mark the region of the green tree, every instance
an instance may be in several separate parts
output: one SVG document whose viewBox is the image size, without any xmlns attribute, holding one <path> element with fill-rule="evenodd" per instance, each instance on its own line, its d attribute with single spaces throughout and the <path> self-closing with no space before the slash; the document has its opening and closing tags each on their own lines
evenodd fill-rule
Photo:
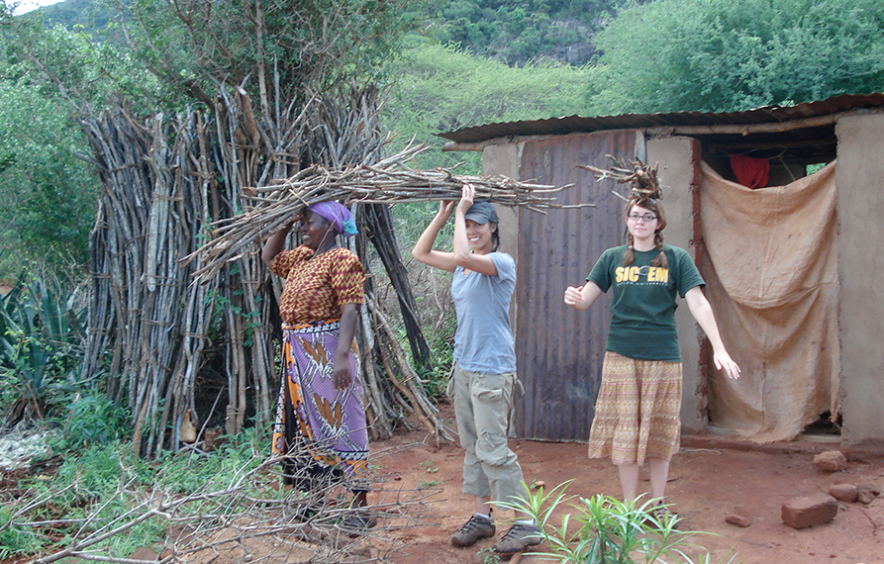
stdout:
<svg viewBox="0 0 884 564">
<path fill-rule="evenodd" d="M 258 2 L 254 1 L 218 3 L 206 0 L 189 3 L 186 10 L 178 4 L 160 0 L 104 0 L 119 12 L 120 42 L 127 45 L 135 59 L 174 91 L 184 96 L 186 101 L 202 101 L 210 108 L 215 104 L 211 93 L 220 85 L 232 88 L 242 88 L 261 103 L 261 111 L 266 116 L 270 115 L 271 98 L 276 97 L 279 103 L 304 102 L 308 89 L 321 89 L 340 80 L 372 80 L 383 71 L 385 59 L 395 56 L 402 33 L 414 24 L 419 12 L 411 7 L 421 3 L 407 0 L 311 0 Z"/>
<path fill-rule="evenodd" d="M 619 7 L 625 4 L 625 0 L 428 0 L 431 18 L 438 23 L 433 36 L 446 45 L 458 45 L 474 55 L 496 59 L 514 66 L 522 66 L 555 48 L 579 42 L 588 42 L 605 20 Z"/>
<path fill-rule="evenodd" d="M 593 80 L 596 70 L 591 66 L 576 67 L 551 61 L 522 68 L 512 68 L 499 61 L 472 56 L 463 50 L 429 41 L 424 41 L 413 45 L 395 66 L 391 75 L 397 77 L 385 115 L 388 126 L 397 136 L 392 147 L 397 148 L 413 139 L 430 144 L 434 149 L 420 158 L 421 167 L 450 166 L 465 159 L 468 173 L 481 173 L 481 153 L 441 153 L 443 141 L 434 134 L 461 128 L 497 122 L 542 119 L 576 114 L 586 107 L 582 95 L 586 83 Z"/>
<path fill-rule="evenodd" d="M 97 183 L 88 164 L 75 156 L 85 150 L 85 141 L 65 105 L 57 99 L 44 97 L 36 90 L 7 82 L 0 82 L 0 224 L 3 253 L 0 259 L 0 276 L 9 279 L 34 263 L 41 262 L 60 268 L 86 264 L 89 229 L 94 218 Z"/>
<path fill-rule="evenodd" d="M 15 279 L 22 270 L 39 263 L 53 268 L 56 273 L 82 274 L 88 261 L 88 234 L 94 222 L 99 186 L 94 167 L 81 157 L 90 155 L 89 147 L 77 124 L 77 114 L 91 108 L 101 108 L 110 101 L 125 96 L 133 100 L 133 107 L 140 108 L 144 101 L 154 98 L 159 85 L 149 74 L 133 65 L 132 60 L 115 43 L 96 41 L 81 29 L 70 31 L 61 26 L 46 28 L 38 12 L 15 18 L 10 15 L 9 4 L 0 1 L 0 174 L 0 278 Z"/>
<path fill-rule="evenodd" d="M 789 104 L 823 99 L 836 94 L 880 91 L 884 84 L 884 5 L 875 0 L 833 0 L 825 3 L 812 0 L 660 0 L 623 10 L 594 40 L 603 53 L 598 82 L 589 85 L 590 108 L 596 113 L 605 114 L 684 111 L 738 111 L 771 104 Z"/>
</svg>

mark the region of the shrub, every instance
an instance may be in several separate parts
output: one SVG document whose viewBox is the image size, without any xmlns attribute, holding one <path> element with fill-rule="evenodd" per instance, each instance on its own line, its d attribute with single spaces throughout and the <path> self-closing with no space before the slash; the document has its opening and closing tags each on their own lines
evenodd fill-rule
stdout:
<svg viewBox="0 0 884 564">
<path fill-rule="evenodd" d="M 552 513 L 574 497 L 565 496 L 569 481 L 545 493 L 542 487 L 533 495 L 526 486 L 527 499 L 520 503 L 497 503 L 501 506 L 531 515 L 541 527 L 543 538 L 550 550 L 538 555 L 562 563 L 579 562 L 589 564 L 646 564 L 676 562 L 688 564 L 694 562 L 684 551 L 689 548 L 701 548 L 691 542 L 692 537 L 703 533 L 695 531 L 678 531 L 678 516 L 654 517 L 653 510 L 660 507 L 659 500 L 638 500 L 634 503 L 627 503 L 601 494 L 588 498 L 577 497 L 577 502 L 571 505 L 575 512 L 564 514 L 558 527 L 552 524 Z M 708 553 L 700 562 L 709 562 Z"/>
</svg>

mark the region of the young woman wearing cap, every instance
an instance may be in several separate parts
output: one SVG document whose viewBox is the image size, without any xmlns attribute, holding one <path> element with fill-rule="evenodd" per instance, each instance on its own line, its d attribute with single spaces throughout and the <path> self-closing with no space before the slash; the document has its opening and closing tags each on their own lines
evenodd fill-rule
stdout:
<svg viewBox="0 0 884 564">
<path fill-rule="evenodd" d="M 454 273 L 451 290 L 457 317 L 452 384 L 457 425 L 461 444 L 466 450 L 464 462 L 464 493 L 475 496 L 476 512 L 452 537 L 453 544 L 466 547 L 495 534 L 492 501 L 516 502 L 524 498 L 523 476 L 516 454 L 507 447 L 507 429 L 516 378 L 514 342 L 509 320 L 509 306 L 515 287 L 515 262 L 508 254 L 496 251 L 499 245 L 498 218 L 493 206 L 487 202 L 474 202 L 475 190 L 470 184 L 464 186 L 459 203 L 441 201 L 439 210 L 411 252 L 416 259 L 430 266 Z M 539 544 L 538 528 L 533 521 L 517 521 L 494 546 L 495 551 L 506 553 L 520 552 L 529 546 Z M 438 234 L 453 211 L 455 215 L 453 252 L 443 252 L 432 249 Z"/>
<path fill-rule="evenodd" d="M 664 499 L 670 459 L 679 450 L 682 389 L 682 367 L 674 314 L 677 294 L 686 300 L 690 311 L 707 336 L 713 348 L 715 366 L 731 378 L 739 378 L 740 369 L 725 350 L 710 306 L 700 288 L 705 284 L 687 251 L 664 244 L 662 232 L 667 223 L 658 188 L 654 198 L 634 190 L 626 205 L 627 244 L 604 252 L 581 287 L 567 287 L 564 296 L 564 303 L 577 310 L 586 310 L 613 285 L 612 317 L 602 371 L 602 379 L 589 441 L 589 458 L 610 458 L 618 468 L 624 499 L 629 502 L 636 499 L 640 465 L 648 459 L 652 499 Z M 665 506 L 653 510 L 657 519 L 664 520 L 669 513 Z"/>
</svg>

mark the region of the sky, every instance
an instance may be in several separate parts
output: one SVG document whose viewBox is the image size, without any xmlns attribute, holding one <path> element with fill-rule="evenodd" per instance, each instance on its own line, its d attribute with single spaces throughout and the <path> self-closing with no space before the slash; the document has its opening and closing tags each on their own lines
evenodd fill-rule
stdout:
<svg viewBox="0 0 884 564">
<path fill-rule="evenodd" d="M 20 0 L 19 6 L 18 6 L 14 14 L 19 15 L 31 11 L 39 7 L 55 4 L 64 0 Z M 12 3 L 10 0 L 7 0 L 7 4 Z"/>
</svg>

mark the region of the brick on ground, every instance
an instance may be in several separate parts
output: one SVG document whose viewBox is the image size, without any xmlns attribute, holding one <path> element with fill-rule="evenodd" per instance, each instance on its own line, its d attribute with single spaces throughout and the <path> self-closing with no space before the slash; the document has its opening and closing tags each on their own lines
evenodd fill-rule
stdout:
<svg viewBox="0 0 884 564">
<path fill-rule="evenodd" d="M 800 529 L 824 524 L 833 520 L 838 513 L 838 503 L 835 498 L 827 494 L 820 493 L 804 497 L 795 498 L 783 504 L 782 509 L 782 518 L 784 523 L 791 528 Z"/>
</svg>

